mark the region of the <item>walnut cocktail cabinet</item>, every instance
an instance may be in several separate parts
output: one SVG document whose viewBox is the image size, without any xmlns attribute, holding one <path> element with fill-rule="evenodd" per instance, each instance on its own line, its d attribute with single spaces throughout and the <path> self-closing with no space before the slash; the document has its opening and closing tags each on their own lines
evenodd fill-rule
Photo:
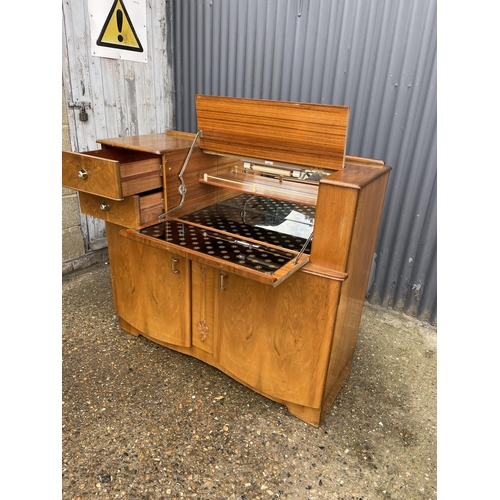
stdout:
<svg viewBox="0 0 500 500">
<path fill-rule="evenodd" d="M 390 168 L 381 161 L 344 155 L 349 111 L 347 107 L 198 95 L 196 103 L 199 133 L 174 132 L 99 140 L 102 149 L 83 153 L 63 153 L 63 185 L 79 191 L 81 211 L 105 220 L 115 309 L 122 329 L 206 362 L 257 392 L 284 405 L 295 416 L 318 427 L 348 376 L 355 347 Z"/>
</svg>

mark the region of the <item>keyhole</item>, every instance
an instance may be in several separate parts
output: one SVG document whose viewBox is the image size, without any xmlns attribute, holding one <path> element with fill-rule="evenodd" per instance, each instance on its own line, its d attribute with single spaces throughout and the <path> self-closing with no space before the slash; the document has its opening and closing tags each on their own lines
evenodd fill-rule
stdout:
<svg viewBox="0 0 500 500">
<path fill-rule="evenodd" d="M 123 13 L 119 8 L 116 13 L 116 15 L 118 31 L 121 33 L 122 29 L 123 21 Z M 121 42 L 123 41 L 123 37 L 120 33 L 118 36 L 118 41 Z"/>
</svg>

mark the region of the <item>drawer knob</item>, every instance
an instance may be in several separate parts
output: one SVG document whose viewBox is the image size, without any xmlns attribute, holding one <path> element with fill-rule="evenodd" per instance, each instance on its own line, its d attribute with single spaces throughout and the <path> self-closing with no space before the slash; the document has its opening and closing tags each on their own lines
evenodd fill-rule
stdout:
<svg viewBox="0 0 500 500">
<path fill-rule="evenodd" d="M 84 180 L 86 180 L 88 177 L 88 172 L 84 169 L 82 169 L 78 171 L 78 177 Z"/>
<path fill-rule="evenodd" d="M 103 211 L 108 211 L 110 207 L 108 203 L 106 202 L 102 202 L 100 205 L 100 209 Z"/>
</svg>

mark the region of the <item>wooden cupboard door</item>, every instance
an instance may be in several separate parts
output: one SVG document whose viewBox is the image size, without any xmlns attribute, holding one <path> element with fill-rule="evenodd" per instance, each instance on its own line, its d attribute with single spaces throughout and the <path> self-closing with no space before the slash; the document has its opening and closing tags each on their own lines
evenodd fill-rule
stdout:
<svg viewBox="0 0 500 500">
<path fill-rule="evenodd" d="M 297 272 L 275 289 L 229 273 L 225 278 L 225 289 L 220 290 L 218 304 L 218 326 L 217 351 L 220 365 L 235 378 L 248 385 L 264 395 L 305 406 L 316 408 L 321 406 L 332 341 L 334 324 L 341 282 L 334 280 Z"/>
<path fill-rule="evenodd" d="M 118 234 L 122 227 L 107 223 L 108 244 L 116 312 L 125 321 L 147 336 L 165 343 L 187 347 L 191 346 L 190 297 L 190 268 L 189 261 L 169 252 L 123 238 Z"/>
</svg>

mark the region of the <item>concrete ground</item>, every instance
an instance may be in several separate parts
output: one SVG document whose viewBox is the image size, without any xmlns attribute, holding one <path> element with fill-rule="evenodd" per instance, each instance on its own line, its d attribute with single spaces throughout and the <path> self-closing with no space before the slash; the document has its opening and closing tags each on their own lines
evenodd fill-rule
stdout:
<svg viewBox="0 0 500 500">
<path fill-rule="evenodd" d="M 253 500 L 279 498 L 297 499 L 386 500 L 437 499 L 436 329 L 415 319 L 366 304 L 351 374 L 320 428 L 315 428 L 290 415 L 284 407 L 261 396 L 200 361 L 162 347 L 142 337 L 136 338 L 120 330 L 113 304 L 109 268 L 105 263 L 63 277 L 62 397 L 62 498 L 66 500 L 101 499 L 240 499 Z"/>
</svg>

